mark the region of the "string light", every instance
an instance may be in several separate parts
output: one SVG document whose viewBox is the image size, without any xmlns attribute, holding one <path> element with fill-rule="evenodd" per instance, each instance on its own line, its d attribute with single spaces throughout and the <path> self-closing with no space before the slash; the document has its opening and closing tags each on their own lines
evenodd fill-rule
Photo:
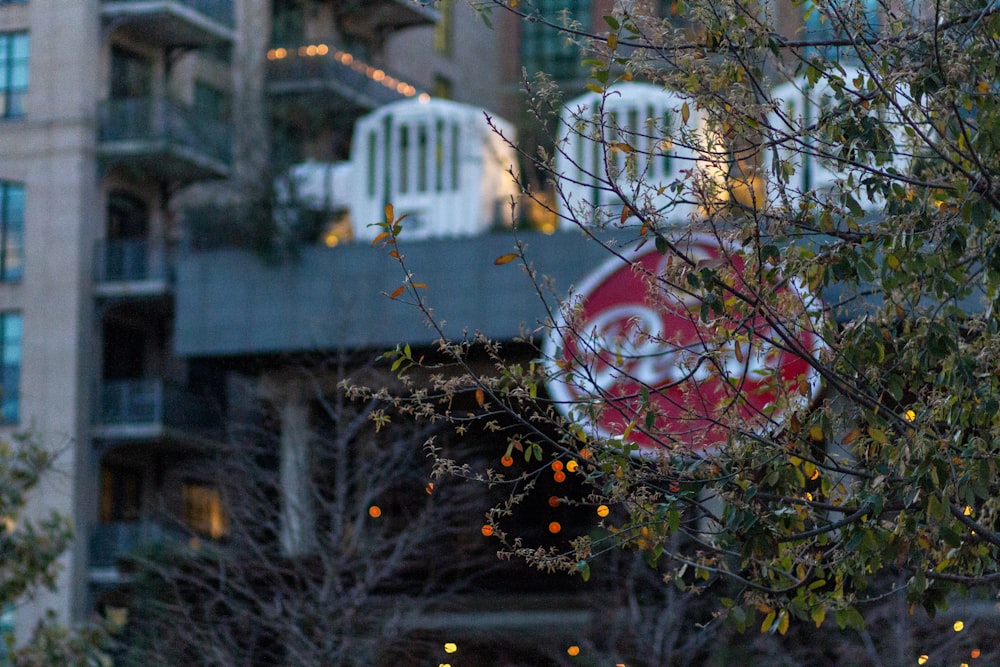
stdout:
<svg viewBox="0 0 1000 667">
<path fill-rule="evenodd" d="M 329 55 L 341 64 L 346 66 L 389 89 L 394 91 L 406 97 L 418 96 L 418 100 L 422 103 L 430 102 L 431 96 L 426 93 L 418 93 L 417 88 L 406 82 L 393 77 L 382 70 L 371 66 L 354 58 L 353 54 L 335 49 L 325 44 L 313 44 L 301 46 L 291 51 L 284 48 L 271 48 L 267 53 L 267 60 L 282 60 L 295 55 L 302 58 L 320 57 Z"/>
</svg>

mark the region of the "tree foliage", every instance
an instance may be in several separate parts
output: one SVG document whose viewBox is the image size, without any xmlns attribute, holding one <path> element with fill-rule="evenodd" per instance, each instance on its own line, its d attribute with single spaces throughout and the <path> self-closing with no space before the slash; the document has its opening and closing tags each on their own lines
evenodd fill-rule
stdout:
<svg viewBox="0 0 1000 667">
<path fill-rule="evenodd" d="M 482 336 L 442 341 L 427 359 L 403 345 L 386 355 L 413 390 L 397 393 L 396 407 L 421 419 L 450 422 L 461 435 L 493 430 L 510 435 L 492 465 L 478 469 L 432 446 L 437 474 L 467 477 L 514 491 L 488 515 L 503 551 L 541 568 L 588 576 L 608 549 L 636 549 L 680 590 L 712 590 L 735 625 L 785 634 L 794 622 L 861 628 L 865 603 L 892 597 L 933 614 L 945 608 L 952 592 L 990 586 L 999 579 L 1000 323 L 994 308 L 1000 286 L 1000 64 L 1000 6 L 976 0 L 901 3 L 817 0 L 779 5 L 742 0 L 693 0 L 673 3 L 666 19 L 641 2 L 618 2 L 600 30 L 589 32 L 522 1 L 479 2 L 483 10 L 547 24 L 581 49 L 597 102 L 585 111 L 567 109 L 566 94 L 543 75 L 525 82 L 535 113 L 554 136 L 550 148 L 523 148 L 523 158 L 548 176 L 551 193 L 528 193 L 641 277 L 648 306 L 676 316 L 679 294 L 690 324 L 702 333 L 692 355 L 668 332 L 634 319 L 603 340 L 587 327 L 580 300 L 550 293 L 525 237 L 496 263 L 524 268 L 550 313 L 540 336 L 525 336 L 534 351 L 526 362 Z M 562 544 L 544 548 L 523 543 L 508 516 L 555 463 L 572 468 L 586 490 L 563 501 L 594 510 L 590 524 L 575 526 Z M 689 421 L 716 435 L 693 448 L 684 420 L 664 416 L 665 385 L 642 381 L 634 350 L 652 345 L 661 355 L 689 353 L 678 382 L 700 407 L 681 399 Z M 637 128 L 608 110 L 625 82 L 648 81 L 683 98 L 672 125 L 649 118 Z M 405 259 L 406 222 L 389 207 L 379 240 L 401 264 L 406 279 L 392 296 L 424 311 L 433 326 L 448 314 L 431 309 L 435 296 Z M 813 401 L 803 401 L 802 385 L 758 367 L 771 401 L 756 407 L 744 382 L 751 358 L 769 360 L 774 349 L 802 360 L 824 389 Z M 566 148 L 574 133 L 599 146 L 602 166 L 584 175 L 594 191 L 613 194 L 611 205 L 572 197 L 579 157 Z M 676 180 L 662 184 L 647 177 L 649 155 L 680 145 L 695 155 Z M 559 409 L 549 390 L 556 383 L 588 384 L 595 395 Z M 638 386 L 628 397 L 602 391 L 594 366 Z M 636 260 L 635 246 L 655 247 L 664 260 L 654 270 Z M 710 261 L 693 251 L 693 240 L 708 238 L 723 250 Z M 452 411 L 452 401 L 459 395 L 475 396 L 475 410 Z M 619 432 L 596 427 L 617 410 Z M 573 343 L 578 351 L 569 361 L 552 357 Z M 822 345 L 801 345 L 803 330 L 820 337 Z M 469 358 L 483 353 L 493 362 L 487 371 Z M 788 102 L 809 97 L 809 112 Z M 711 381 L 724 390 L 697 393 Z M 818 294 L 822 308 L 802 296 Z"/>
<path fill-rule="evenodd" d="M 29 501 L 45 474 L 51 474 L 55 453 L 28 436 L 21 436 L 9 442 L 0 442 L 0 515 L 3 519 L 0 528 L 0 607 L 15 609 L 38 589 L 55 587 L 60 567 L 58 560 L 68 547 L 73 535 L 69 521 L 55 512 L 43 517 L 33 517 L 26 511 Z M 3 637 L 5 654 L 12 664 L 26 667 L 49 664 L 89 667 L 102 664 L 103 633 L 99 627 L 88 627 L 72 630 L 64 629 L 51 613 L 40 621 L 29 641 L 15 650 L 13 635 Z"/>
</svg>

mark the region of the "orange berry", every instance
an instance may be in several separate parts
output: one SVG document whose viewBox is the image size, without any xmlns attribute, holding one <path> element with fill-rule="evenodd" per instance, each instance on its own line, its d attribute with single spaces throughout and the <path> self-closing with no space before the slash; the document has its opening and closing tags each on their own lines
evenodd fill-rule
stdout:
<svg viewBox="0 0 1000 667">
<path fill-rule="evenodd" d="M 561 471 L 558 471 L 554 473 L 553 479 L 558 483 L 561 483 L 565 481 L 566 477 L 565 473 Z"/>
<path fill-rule="evenodd" d="M 371 518 L 379 518 L 382 513 L 381 508 L 376 505 L 374 505 L 369 508 L 368 512 Z"/>
<path fill-rule="evenodd" d="M 566 465 L 566 470 L 571 473 L 578 471 L 578 463 L 574 460 L 569 460 Z"/>
<path fill-rule="evenodd" d="M 554 508 L 558 506 L 560 504 L 559 502 L 559 498 L 556 496 L 550 496 L 548 500 L 548 502 L 549 506 Z"/>
<path fill-rule="evenodd" d="M 506 455 L 501 458 L 501 464 L 505 467 L 509 467 L 513 465 L 514 461 L 512 457 L 508 455 Z"/>
<path fill-rule="evenodd" d="M 492 526 L 488 524 L 484 524 L 481 529 L 481 533 L 488 538 L 494 534 L 494 530 Z"/>
<path fill-rule="evenodd" d="M 579 646 L 573 645 L 567 648 L 567 654 L 571 656 L 575 656 L 579 655 L 580 651 Z"/>
<path fill-rule="evenodd" d="M 608 516 L 610 511 L 607 505 L 602 504 L 598 507 L 596 511 L 598 515 L 603 518 Z"/>
<path fill-rule="evenodd" d="M 554 521 L 549 524 L 548 528 L 549 532 L 554 534 L 561 532 L 561 527 L 560 523 Z"/>
<path fill-rule="evenodd" d="M 562 471 L 564 467 L 563 461 L 557 460 L 551 464 L 552 469 L 557 472 Z"/>
</svg>

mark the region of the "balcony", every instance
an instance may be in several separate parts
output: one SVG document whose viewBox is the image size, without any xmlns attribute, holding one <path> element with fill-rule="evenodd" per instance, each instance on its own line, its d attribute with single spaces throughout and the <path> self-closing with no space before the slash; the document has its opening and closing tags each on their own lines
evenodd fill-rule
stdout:
<svg viewBox="0 0 1000 667">
<path fill-rule="evenodd" d="M 372 41 L 388 33 L 412 27 L 434 24 L 439 18 L 439 13 L 431 7 L 405 0 L 348 0 L 333 4 L 338 24 L 344 34 L 356 38 Z M 429 2 L 425 5 L 434 4 Z"/>
<path fill-rule="evenodd" d="M 141 548 L 161 544 L 178 545 L 186 543 L 187 536 L 181 531 L 153 521 L 124 521 L 99 524 L 95 527 L 90 542 L 89 558 L 91 568 L 109 568 L 116 567 L 122 558 L 137 553 Z"/>
<path fill-rule="evenodd" d="M 309 96 L 311 105 L 320 104 L 327 108 L 337 108 L 350 107 L 360 114 L 386 104 L 419 94 L 418 89 L 386 72 L 358 60 L 351 54 L 321 43 L 297 48 L 275 48 L 268 51 L 267 92 L 273 96 Z"/>
<path fill-rule="evenodd" d="M 171 282 L 171 265 L 169 260 L 167 247 L 161 243 L 155 244 L 147 239 L 108 239 L 97 242 L 94 257 L 94 269 L 95 291 L 98 296 L 107 297 L 129 297 L 158 296 L 167 293 Z"/>
<path fill-rule="evenodd" d="M 101 3 L 102 18 L 108 27 L 134 40 L 164 47 L 199 48 L 222 42 L 231 42 L 234 38 L 233 0 L 107 0 Z"/>
<path fill-rule="evenodd" d="M 149 441 L 169 438 L 188 441 L 194 438 L 211 438 L 218 435 L 220 428 L 220 412 L 207 401 L 192 392 L 168 383 L 160 378 L 106 380 L 101 383 L 94 419 L 94 438 L 107 441 Z"/>
<path fill-rule="evenodd" d="M 224 123 L 197 117 L 193 110 L 164 98 L 131 98 L 104 101 L 99 110 L 99 137 L 98 152 L 104 166 L 122 166 L 143 171 L 159 181 L 187 184 L 195 181 L 227 177 L 231 155 L 230 127 Z"/>
</svg>

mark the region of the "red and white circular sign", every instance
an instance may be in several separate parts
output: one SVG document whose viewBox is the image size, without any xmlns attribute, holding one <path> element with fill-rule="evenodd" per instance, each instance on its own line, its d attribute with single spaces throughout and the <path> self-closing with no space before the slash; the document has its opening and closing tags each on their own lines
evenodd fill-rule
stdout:
<svg viewBox="0 0 1000 667">
<path fill-rule="evenodd" d="M 807 406 L 819 390 L 819 376 L 809 361 L 824 345 L 815 331 L 824 315 L 821 302 L 790 280 L 776 288 L 782 308 L 778 332 L 760 312 L 739 318 L 713 315 L 706 323 L 700 319 L 701 301 L 697 294 L 663 289 L 655 278 L 664 276 L 669 256 L 651 249 L 631 259 L 631 265 L 614 257 L 582 282 L 570 307 L 566 307 L 542 346 L 550 374 L 549 391 L 563 415 L 588 427 L 592 435 L 633 441 L 645 455 L 677 447 L 689 453 L 706 453 L 725 443 L 731 430 L 758 434 L 780 423 L 782 409 Z M 679 243 L 684 255 L 696 264 L 708 265 L 730 276 L 736 289 L 743 288 L 743 259 L 719 246 L 715 238 L 698 236 Z"/>
</svg>

